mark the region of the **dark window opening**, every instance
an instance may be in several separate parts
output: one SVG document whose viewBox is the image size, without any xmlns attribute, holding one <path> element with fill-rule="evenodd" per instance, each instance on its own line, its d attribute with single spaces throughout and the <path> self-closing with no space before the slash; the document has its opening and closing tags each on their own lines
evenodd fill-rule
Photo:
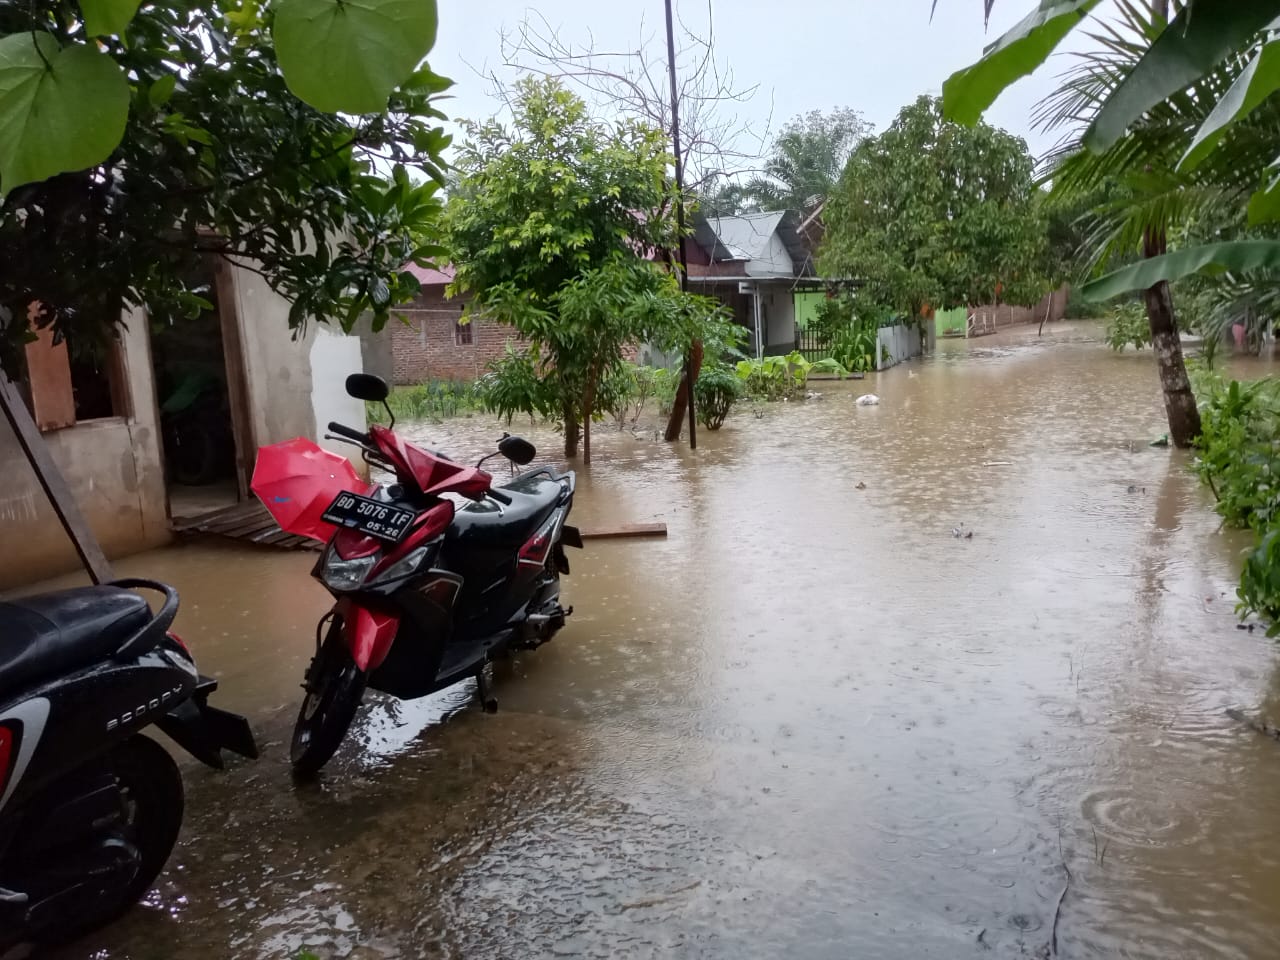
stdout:
<svg viewBox="0 0 1280 960">
<path fill-rule="evenodd" d="M 454 323 L 454 329 L 455 345 L 472 345 L 474 332 L 472 324 L 469 322 L 465 323 L 459 320 Z"/>
</svg>

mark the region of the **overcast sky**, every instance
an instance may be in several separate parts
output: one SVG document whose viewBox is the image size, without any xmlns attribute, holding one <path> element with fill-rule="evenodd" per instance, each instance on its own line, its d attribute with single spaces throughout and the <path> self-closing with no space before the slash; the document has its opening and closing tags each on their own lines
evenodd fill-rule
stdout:
<svg viewBox="0 0 1280 960">
<path fill-rule="evenodd" d="M 718 59 L 732 68 L 738 86 L 760 85 L 751 102 L 734 108 L 759 135 L 804 111 L 847 106 L 860 111 L 879 130 L 886 128 L 900 108 L 922 93 L 939 94 L 945 77 L 981 56 L 982 48 L 1025 15 L 1034 0 L 998 0 L 989 28 L 984 31 L 981 0 L 939 0 L 937 13 L 930 23 L 930 0 L 710 0 Z M 533 10 L 561 30 L 561 38 L 585 45 L 592 35 L 598 48 L 634 49 L 643 36 L 664 44 L 662 0 L 545 0 L 535 4 L 494 0 L 439 0 L 440 24 L 436 47 L 429 59 L 433 68 L 458 82 L 446 111 L 457 117 L 486 118 L 501 106 L 477 71 L 516 76 L 502 67 L 500 32 L 514 28 Z M 1007 91 L 987 113 L 986 120 L 1024 137 L 1035 155 L 1047 150 L 1054 138 L 1031 129 L 1030 116 L 1035 103 L 1051 90 L 1065 64 L 1060 57 Z M 707 0 L 676 0 L 683 21 L 700 32 L 707 22 Z"/>
</svg>

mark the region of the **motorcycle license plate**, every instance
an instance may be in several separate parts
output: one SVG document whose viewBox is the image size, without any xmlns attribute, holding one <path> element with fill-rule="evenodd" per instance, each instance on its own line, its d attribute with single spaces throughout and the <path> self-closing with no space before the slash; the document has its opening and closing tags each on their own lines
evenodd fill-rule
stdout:
<svg viewBox="0 0 1280 960">
<path fill-rule="evenodd" d="M 392 542 L 397 542 L 404 536 L 415 516 L 414 512 L 379 502 L 357 494 L 344 492 L 338 495 L 321 516 L 324 521 Z"/>
</svg>

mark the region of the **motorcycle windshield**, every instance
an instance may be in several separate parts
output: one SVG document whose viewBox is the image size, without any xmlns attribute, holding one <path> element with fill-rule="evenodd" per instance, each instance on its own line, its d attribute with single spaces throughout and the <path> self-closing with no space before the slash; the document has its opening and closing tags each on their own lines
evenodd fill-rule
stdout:
<svg viewBox="0 0 1280 960">
<path fill-rule="evenodd" d="M 260 448 L 251 484 L 251 488 L 283 531 L 327 543 L 337 528 L 323 519 L 323 514 L 338 495 L 347 492 L 363 495 L 369 491 L 369 485 L 362 481 L 346 458 L 323 449 L 307 438 L 295 439 Z"/>
</svg>

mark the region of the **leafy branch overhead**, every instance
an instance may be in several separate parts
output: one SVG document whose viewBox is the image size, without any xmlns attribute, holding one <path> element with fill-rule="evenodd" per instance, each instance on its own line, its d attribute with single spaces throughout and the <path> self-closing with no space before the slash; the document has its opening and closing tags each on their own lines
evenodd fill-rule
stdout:
<svg viewBox="0 0 1280 960">
<path fill-rule="evenodd" d="M 1102 89 L 1081 141 L 1087 150 L 1098 157 L 1132 152 L 1122 137 L 1173 112 L 1202 112 L 1188 131 L 1175 160 L 1178 173 L 1198 189 L 1224 187 L 1234 192 L 1241 177 L 1249 177 L 1252 196 L 1243 208 L 1251 225 L 1280 221 L 1280 152 L 1273 134 L 1273 115 L 1254 125 L 1272 132 L 1261 138 L 1270 151 L 1259 157 L 1260 138 L 1233 130 L 1256 119 L 1280 88 L 1280 47 L 1276 47 L 1280 0 L 1252 0 L 1229 3 L 1218 0 L 1188 0 L 1175 4 L 1171 21 L 1158 18 L 1152 38 L 1134 64 Z M 1007 86 L 1038 68 L 1096 6 L 1096 0 L 1042 0 L 1033 11 L 985 51 L 980 61 L 952 75 L 943 86 L 946 116 L 967 123 L 974 122 Z M 1244 249 L 1232 243 L 1217 243 L 1161 258 L 1160 277 L 1171 280 L 1206 270 L 1235 271 L 1260 261 L 1257 247 Z M 1094 293 L 1111 292 L 1155 274 L 1147 269 L 1122 271 L 1090 287 Z M 1122 14 L 1134 20 L 1138 9 L 1128 2 L 1120 4 Z M 1280 241 L 1264 239 L 1255 243 L 1275 244 L 1278 253 L 1264 258 L 1269 264 L 1280 254 Z"/>
<path fill-rule="evenodd" d="M 291 302 L 291 327 L 317 321 L 348 327 L 366 312 L 379 328 L 419 288 L 404 264 L 442 255 L 437 239 L 447 135 L 438 101 L 451 84 L 421 60 L 436 35 L 435 4 L 427 0 L 281 0 L 266 7 L 253 0 L 196 0 L 139 5 L 131 0 L 54 0 L 33 13 L 27 4 L 0 4 L 0 254 L 7 268 L 0 275 L 0 358 L 13 371 L 26 330 L 5 317 L 26 317 L 82 344 L 100 342 L 120 319 L 122 306 L 144 308 L 154 315 L 199 310 L 209 297 L 198 284 L 200 262 L 214 255 L 253 273 Z"/>
<path fill-rule="evenodd" d="M 112 53 L 135 40 L 147 40 L 145 27 L 131 32 L 140 0 L 80 0 L 78 6 L 63 0 L 52 4 L 44 23 L 33 22 L 22 33 L 5 23 L 7 36 L 0 38 L 0 193 L 65 172 L 82 170 L 105 161 L 123 137 L 129 109 L 127 65 Z M 384 111 L 391 93 L 408 80 L 434 43 L 437 23 L 435 0 L 278 0 L 262 10 L 257 0 L 248 0 L 235 11 L 229 3 L 211 3 L 210 18 L 196 18 L 191 28 L 210 34 L 216 16 L 234 17 L 243 30 L 256 20 L 271 29 L 281 70 L 291 92 L 321 111 L 366 114 Z M 57 31 L 55 24 L 69 16 L 83 21 L 83 32 Z M 189 4 L 161 3 L 165 7 L 186 8 Z"/>
</svg>

